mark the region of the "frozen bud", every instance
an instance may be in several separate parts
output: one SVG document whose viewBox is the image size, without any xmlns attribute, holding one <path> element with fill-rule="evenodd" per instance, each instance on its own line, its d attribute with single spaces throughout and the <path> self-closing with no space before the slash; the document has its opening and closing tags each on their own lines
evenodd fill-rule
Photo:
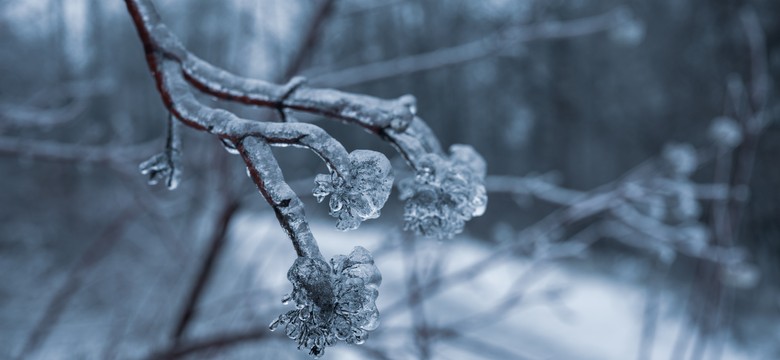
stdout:
<svg viewBox="0 0 780 360">
<path fill-rule="evenodd" d="M 171 150 L 156 154 L 139 165 L 139 171 L 144 175 L 148 175 L 149 178 L 148 183 L 154 185 L 161 181 L 165 182 L 167 188 L 173 190 L 177 188 L 181 178 L 181 161 L 179 151 Z"/>
<path fill-rule="evenodd" d="M 483 157 L 470 145 L 455 144 L 450 147 L 450 157 L 453 162 L 467 166 L 473 170 L 475 175 L 481 178 L 485 177 L 487 170 L 487 164 Z"/>
<path fill-rule="evenodd" d="M 407 94 L 400 97 L 399 100 L 403 105 L 407 107 L 412 115 L 416 115 L 417 111 L 417 101 L 416 99 L 413 95 Z"/>
<path fill-rule="evenodd" d="M 371 254 L 363 247 L 356 247 L 348 256 L 341 255 L 334 257 L 329 266 L 323 259 L 299 257 L 288 272 L 288 278 L 293 286 L 292 295 L 284 299 L 292 298 L 296 303 L 296 309 L 286 312 L 273 321 L 269 327 L 272 331 L 284 325 L 286 335 L 297 342 L 299 349 L 306 348 L 312 356 L 319 357 L 324 353 L 325 347 L 334 345 L 340 340 L 352 344 L 363 344 L 369 333 L 378 327 L 379 315 L 375 302 L 378 295 L 377 289 L 381 282 L 381 275 L 374 264 Z"/>
<path fill-rule="evenodd" d="M 334 172 L 330 174 L 320 174 L 315 177 L 315 186 L 313 193 L 318 202 L 322 202 L 326 197 L 330 196 L 329 206 L 330 210 L 330 215 L 338 219 L 337 228 L 341 230 L 352 230 L 357 228 L 362 221 L 379 217 L 381 209 L 388 198 L 392 188 L 393 178 L 391 165 L 385 156 L 378 152 L 363 150 L 356 150 L 349 154 L 350 165 L 348 174 L 338 174 Z"/>
<path fill-rule="evenodd" d="M 740 127 L 735 120 L 729 117 L 722 116 L 713 119 L 708 131 L 709 138 L 717 145 L 724 148 L 730 149 L 735 147 L 741 143 L 743 138 L 742 131 Z"/>
<path fill-rule="evenodd" d="M 428 154 L 419 161 L 416 176 L 402 181 L 399 185 L 401 199 L 406 201 L 404 214 L 405 230 L 411 230 L 422 236 L 441 238 L 449 238 L 462 231 L 466 221 L 483 214 L 487 205 L 487 196 L 484 184 L 486 165 L 481 156 L 469 146 L 456 145 L 451 148 L 451 155 L 447 159 L 435 154 Z"/>
<path fill-rule="evenodd" d="M 683 143 L 671 143 L 673 144 L 668 144 L 664 147 L 662 157 L 671 175 L 676 176 L 688 177 L 695 171 L 698 165 L 698 161 L 696 151 L 692 145 Z"/>
</svg>

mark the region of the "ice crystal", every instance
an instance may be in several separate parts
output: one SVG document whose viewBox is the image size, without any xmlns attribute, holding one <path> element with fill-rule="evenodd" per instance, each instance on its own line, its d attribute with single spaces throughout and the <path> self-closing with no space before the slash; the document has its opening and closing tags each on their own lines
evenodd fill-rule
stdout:
<svg viewBox="0 0 780 360">
<path fill-rule="evenodd" d="M 159 153 L 154 155 L 150 158 L 139 165 L 139 169 L 141 174 L 149 176 L 148 184 L 154 185 L 161 181 L 164 181 L 168 189 L 173 190 L 178 186 L 181 176 L 181 163 L 179 151 L 173 150 L 166 150 L 165 152 Z"/>
<path fill-rule="evenodd" d="M 372 256 L 365 248 L 355 247 L 348 256 L 340 255 L 333 258 L 330 265 L 320 258 L 298 257 L 288 273 L 288 279 L 293 285 L 293 292 L 282 299 L 285 304 L 291 300 L 296 303 L 296 308 L 281 315 L 269 325 L 272 331 L 285 324 L 285 335 L 297 342 L 299 349 L 307 348 L 311 356 L 318 357 L 324 353 L 325 347 L 334 345 L 339 340 L 352 344 L 362 344 L 368 336 L 368 332 L 377 329 L 379 314 L 375 303 L 378 293 L 377 289 L 381 282 L 381 275 L 374 264 Z"/>
<path fill-rule="evenodd" d="M 416 176 L 405 179 L 399 183 L 400 198 L 406 201 L 404 214 L 405 230 L 412 230 L 420 235 L 442 239 L 449 238 L 462 231 L 466 221 L 483 214 L 487 204 L 487 198 L 484 182 L 486 171 L 486 164 L 482 157 L 469 145 L 452 145 L 448 159 L 435 154 L 427 154 L 420 161 Z"/>
<path fill-rule="evenodd" d="M 377 152 L 364 150 L 356 150 L 349 154 L 349 174 L 340 174 L 333 172 L 329 174 L 320 174 L 316 176 L 313 194 L 318 202 L 322 202 L 330 194 L 329 207 L 330 215 L 338 219 L 337 228 L 341 230 L 352 230 L 358 228 L 362 221 L 379 217 L 381 208 L 388 198 L 392 188 L 393 178 L 391 165 L 385 156 Z"/>
</svg>

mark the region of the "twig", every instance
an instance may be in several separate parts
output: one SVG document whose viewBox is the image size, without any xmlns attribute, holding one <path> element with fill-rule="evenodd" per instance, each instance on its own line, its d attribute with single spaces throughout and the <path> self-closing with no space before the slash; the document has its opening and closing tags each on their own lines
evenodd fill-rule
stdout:
<svg viewBox="0 0 780 360">
<path fill-rule="evenodd" d="M 168 360 L 181 358 L 194 353 L 206 350 L 216 350 L 233 346 L 237 344 L 252 341 L 259 341 L 270 340 L 278 336 L 268 331 L 267 327 L 260 328 L 243 331 L 239 331 L 228 333 L 223 333 L 212 336 L 180 343 L 170 349 L 166 349 L 152 354 L 145 358 L 148 360 Z"/>
<path fill-rule="evenodd" d="M 314 84 L 319 84 L 341 88 L 365 83 L 473 61 L 496 55 L 505 49 L 516 44 L 538 40 L 557 39 L 588 35 L 608 30 L 620 24 L 622 20 L 616 15 L 624 9 L 615 9 L 606 13 L 595 16 L 565 21 L 548 21 L 536 24 L 517 26 L 509 28 L 501 32 L 490 35 L 479 40 L 446 48 L 438 49 L 430 52 L 387 60 L 336 71 L 323 71 L 318 74 L 309 74 L 310 81 Z"/>
<path fill-rule="evenodd" d="M 335 4 L 335 0 L 321 0 L 318 7 L 314 12 L 313 18 L 308 22 L 309 26 L 308 30 L 304 32 L 304 37 L 297 49 L 292 59 L 288 64 L 283 74 L 283 79 L 289 79 L 299 72 L 309 55 L 315 48 L 317 44 L 317 40 L 323 28 L 333 11 Z"/>
<path fill-rule="evenodd" d="M 113 163 L 135 161 L 155 150 L 159 143 L 158 139 L 135 145 L 125 146 L 97 145 L 85 145 L 69 144 L 49 141 L 0 136 L 0 155 L 10 155 L 37 160 L 63 162 L 106 163 Z"/>
</svg>

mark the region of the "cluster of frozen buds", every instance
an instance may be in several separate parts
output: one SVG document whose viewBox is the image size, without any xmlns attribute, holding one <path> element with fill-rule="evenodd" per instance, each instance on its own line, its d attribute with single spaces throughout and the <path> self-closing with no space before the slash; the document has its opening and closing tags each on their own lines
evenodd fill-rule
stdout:
<svg viewBox="0 0 780 360">
<path fill-rule="evenodd" d="M 695 184 L 690 178 L 700 164 L 695 148 L 689 144 L 672 143 L 665 146 L 658 163 L 659 172 L 653 176 L 628 182 L 624 184 L 623 194 L 629 204 L 641 215 L 667 227 L 673 231 L 668 234 L 679 249 L 683 249 L 690 253 L 700 253 L 707 248 L 710 238 L 710 234 L 706 226 L 700 223 L 701 207 L 696 195 Z"/>
<path fill-rule="evenodd" d="M 318 357 L 322 355 L 326 347 L 334 345 L 339 340 L 352 344 L 362 344 L 368 336 L 368 332 L 377 329 L 379 314 L 375 303 L 378 293 L 378 287 L 381 282 L 381 274 L 374 264 L 372 256 L 365 248 L 355 247 L 348 256 L 340 255 L 333 258 L 330 265 L 321 258 L 298 257 L 288 273 L 288 279 L 293 285 L 293 292 L 282 299 L 285 304 L 291 300 L 295 302 L 296 308 L 281 315 L 269 325 L 272 331 L 285 324 L 286 335 L 297 342 L 299 349 L 307 348 L 312 356 Z"/>
<path fill-rule="evenodd" d="M 422 236 L 435 237 L 440 239 L 449 238 L 463 230 L 465 222 L 484 213 L 487 203 L 487 197 L 484 183 L 486 172 L 486 162 L 470 145 L 453 145 L 450 149 L 450 155 L 446 158 L 436 154 L 426 154 L 418 163 L 416 176 L 402 180 L 399 184 L 400 198 L 406 201 L 404 212 L 405 230 L 411 230 Z"/>
<path fill-rule="evenodd" d="M 322 202 L 330 194 L 329 207 L 329 214 L 338 219 L 337 228 L 341 230 L 353 230 L 359 227 L 362 221 L 379 217 L 380 210 L 388 198 L 392 189 L 393 179 L 391 164 L 384 155 L 373 151 L 363 150 L 355 150 L 349 154 L 350 167 L 348 174 L 339 174 L 333 171 L 329 174 L 320 174 L 316 176 L 313 194 L 318 202 Z"/>
</svg>

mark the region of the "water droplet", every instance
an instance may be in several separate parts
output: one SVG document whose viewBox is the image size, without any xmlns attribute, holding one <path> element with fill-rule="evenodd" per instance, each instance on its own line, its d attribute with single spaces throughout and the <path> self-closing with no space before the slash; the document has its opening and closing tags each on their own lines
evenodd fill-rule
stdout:
<svg viewBox="0 0 780 360">
<path fill-rule="evenodd" d="M 277 318 L 269 325 L 269 327 L 270 331 L 274 331 L 278 328 L 281 323 L 281 317 Z"/>
<path fill-rule="evenodd" d="M 308 320 L 311 316 L 312 315 L 312 311 L 310 307 L 309 308 L 305 308 L 300 310 L 298 313 L 298 318 L 303 321 L 304 321 Z"/>
<path fill-rule="evenodd" d="M 287 305 L 290 301 L 292 297 L 291 294 L 288 293 L 282 297 L 282 304 Z"/>
<path fill-rule="evenodd" d="M 227 139 L 220 139 L 223 145 L 223 147 L 228 153 L 236 155 L 240 153 L 239 152 L 237 148 L 233 142 Z"/>
<path fill-rule="evenodd" d="M 376 329 L 378 327 L 379 323 L 379 315 L 378 311 L 374 311 L 366 318 L 366 322 L 361 326 L 361 328 L 368 331 L 372 331 Z"/>
<path fill-rule="evenodd" d="M 473 217 L 478 217 L 483 215 L 486 210 L 487 204 L 487 199 L 486 190 L 484 186 L 478 186 L 476 190 L 476 194 L 472 200 L 472 205 L 474 206 L 474 210 L 472 214 Z"/>
</svg>

